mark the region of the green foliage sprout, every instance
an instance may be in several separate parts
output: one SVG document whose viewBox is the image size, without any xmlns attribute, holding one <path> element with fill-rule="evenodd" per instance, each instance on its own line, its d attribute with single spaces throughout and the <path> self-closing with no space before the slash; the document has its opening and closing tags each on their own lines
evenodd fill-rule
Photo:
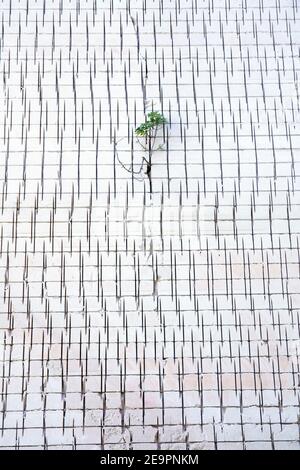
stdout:
<svg viewBox="0 0 300 470">
<path fill-rule="evenodd" d="M 155 111 L 148 113 L 146 121 L 136 128 L 135 132 L 137 136 L 144 137 L 149 137 L 151 133 L 152 130 L 156 130 L 159 126 L 163 125 L 167 122 L 165 117 L 160 113 Z"/>
<path fill-rule="evenodd" d="M 151 175 L 152 165 L 152 156 L 154 152 L 158 151 L 163 149 L 163 145 L 156 146 L 156 142 L 158 129 L 162 126 L 167 123 L 166 118 L 160 113 L 156 111 L 152 111 L 147 114 L 147 118 L 145 122 L 141 124 L 135 129 L 135 133 L 137 137 L 137 141 L 138 143 L 145 153 L 146 156 L 143 156 L 139 169 L 135 170 L 132 165 L 128 166 L 124 165 L 120 159 L 116 150 L 116 156 L 118 160 L 121 165 L 125 170 L 133 175 L 133 177 L 138 178 L 144 169 L 149 181 L 150 195 L 151 197 L 152 193 L 152 179 Z M 145 142 L 142 143 L 139 138 L 141 137 L 145 138 Z M 115 141 L 115 150 L 117 144 Z"/>
</svg>

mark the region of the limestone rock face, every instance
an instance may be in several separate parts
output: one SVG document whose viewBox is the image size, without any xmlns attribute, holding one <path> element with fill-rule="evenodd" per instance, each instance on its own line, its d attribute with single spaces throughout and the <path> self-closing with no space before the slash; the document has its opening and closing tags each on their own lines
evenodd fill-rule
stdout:
<svg viewBox="0 0 300 470">
<path fill-rule="evenodd" d="M 0 46 L 0 219 L 0 404 L 1 418 L 0 449 L 299 449 L 299 309 L 300 305 L 299 232 L 299 29 L 300 11 L 295 2 L 199 0 L 88 0 L 84 1 L 2 0 L 0 6 L 1 23 Z M 134 132 L 152 110 L 162 113 L 168 122 L 157 133 L 158 150 L 151 157 L 151 190 L 145 169 L 138 172 L 145 153 Z"/>
</svg>

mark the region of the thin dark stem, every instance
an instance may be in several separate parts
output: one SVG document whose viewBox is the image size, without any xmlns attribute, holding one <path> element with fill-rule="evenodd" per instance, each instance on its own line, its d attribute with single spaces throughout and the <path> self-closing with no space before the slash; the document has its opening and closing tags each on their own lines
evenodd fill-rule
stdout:
<svg viewBox="0 0 300 470">
<path fill-rule="evenodd" d="M 142 162 L 138 171 L 133 170 L 133 169 L 132 165 L 128 167 L 120 160 L 117 149 L 117 142 L 114 143 L 115 148 L 116 156 L 119 163 L 122 167 L 124 169 L 129 173 L 132 174 L 136 175 L 140 175 L 144 165 L 144 158 L 143 156 Z M 146 161 L 147 163 L 147 160 Z"/>
<path fill-rule="evenodd" d="M 146 173 L 147 177 L 148 177 L 149 183 L 150 194 L 152 197 L 152 177 L 151 173 L 152 169 L 152 157 L 153 153 L 155 150 L 154 148 L 158 130 L 158 126 L 155 127 L 154 135 L 152 136 L 150 130 L 149 135 L 148 158 Z"/>
<path fill-rule="evenodd" d="M 139 137 L 137 137 L 137 141 L 139 145 L 143 148 L 144 151 L 147 151 L 147 148 L 140 142 Z"/>
</svg>

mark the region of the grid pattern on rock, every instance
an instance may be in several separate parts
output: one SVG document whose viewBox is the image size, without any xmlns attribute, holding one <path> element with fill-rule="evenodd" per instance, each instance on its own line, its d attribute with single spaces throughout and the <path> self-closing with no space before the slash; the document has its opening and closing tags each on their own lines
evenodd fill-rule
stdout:
<svg viewBox="0 0 300 470">
<path fill-rule="evenodd" d="M 52 0 L 0 1 L 1 144 L 0 187 L 1 226 L 0 243 L 0 356 L 1 448 L 66 449 L 299 449 L 299 338 L 300 327 L 299 178 L 299 8 L 296 0 L 202 0 Z M 151 196 L 147 176 L 127 172 L 122 165 L 138 168 L 143 155 L 133 131 L 151 109 L 161 111 L 169 122 L 158 136 L 163 149 L 153 155 Z"/>
</svg>

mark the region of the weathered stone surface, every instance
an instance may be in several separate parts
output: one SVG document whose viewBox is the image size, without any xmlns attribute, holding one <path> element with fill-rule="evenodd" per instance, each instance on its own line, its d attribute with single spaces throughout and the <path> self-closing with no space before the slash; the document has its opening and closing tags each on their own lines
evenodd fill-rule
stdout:
<svg viewBox="0 0 300 470">
<path fill-rule="evenodd" d="M 0 168 L 0 326 L 1 448 L 68 449 L 299 449 L 299 318 L 300 296 L 299 238 L 299 35 L 297 2 L 176 0 L 25 1 L 0 1 L 2 28 L 0 38 L 1 163 Z M 151 196 L 147 175 L 129 173 L 122 165 L 138 170 L 144 154 L 133 133 L 150 109 L 161 111 L 169 122 L 158 138 L 164 149 L 153 154 Z"/>
</svg>

